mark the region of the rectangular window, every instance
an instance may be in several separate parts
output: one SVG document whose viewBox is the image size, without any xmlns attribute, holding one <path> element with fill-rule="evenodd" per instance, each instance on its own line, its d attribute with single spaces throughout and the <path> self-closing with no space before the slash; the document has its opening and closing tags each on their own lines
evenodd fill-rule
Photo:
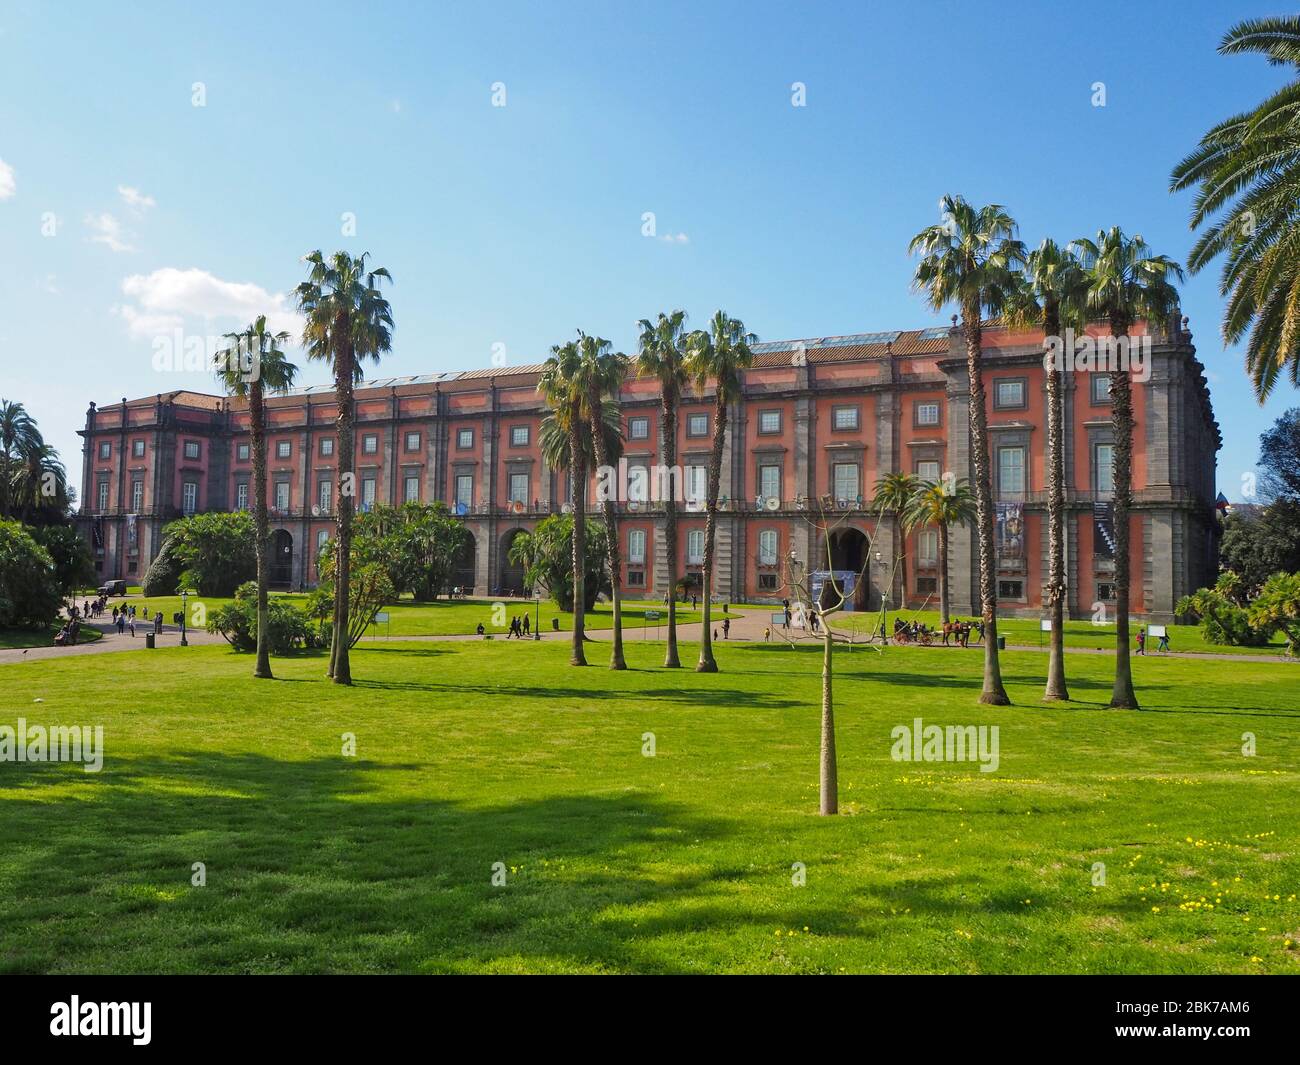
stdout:
<svg viewBox="0 0 1300 1065">
<path fill-rule="evenodd" d="M 936 427 L 940 425 L 940 404 L 935 401 L 917 402 L 914 407 L 915 415 L 915 425 L 919 427 Z"/>
<path fill-rule="evenodd" d="M 645 574 L 644 570 L 627 570 L 627 583 L 629 587 L 638 588 L 643 588 L 645 585 Z"/>
<path fill-rule="evenodd" d="M 249 487 L 247 482 L 239 482 L 236 486 L 236 510 L 240 511 L 244 511 L 248 509 L 248 499 Z"/>
<path fill-rule="evenodd" d="M 937 593 L 937 578 L 933 576 L 918 576 L 916 579 L 916 590 L 918 594 L 931 595 Z"/>
<path fill-rule="evenodd" d="M 934 483 L 938 483 L 940 479 L 940 462 L 932 460 L 922 460 L 917 463 L 916 476 L 922 481 Z"/>
<path fill-rule="evenodd" d="M 134 480 L 132 483 L 132 500 L 131 511 L 138 514 L 143 508 L 144 483 L 140 480 Z"/>
<path fill-rule="evenodd" d="M 919 565 L 928 566 L 938 565 L 938 531 L 931 529 L 919 531 L 917 538 L 917 557 Z"/>
<path fill-rule="evenodd" d="M 458 449 L 466 450 L 473 447 L 473 429 L 459 429 L 457 436 L 457 445 Z"/>
<path fill-rule="evenodd" d="M 318 560 L 325 549 L 330 537 L 330 532 L 326 529 L 321 529 L 317 531 L 316 542 L 316 554 Z"/>
<path fill-rule="evenodd" d="M 1094 456 L 1096 491 L 1100 494 L 1109 494 L 1114 492 L 1114 448 L 1112 444 L 1095 444 L 1094 449 Z"/>
<path fill-rule="evenodd" d="M 421 443 L 421 437 L 419 431 L 412 431 L 405 434 L 404 448 L 406 452 L 410 453 L 419 452 Z"/>
<path fill-rule="evenodd" d="M 859 427 L 859 408 L 855 406 L 838 406 L 833 408 L 833 429 L 839 431 L 856 431 Z"/>
<path fill-rule="evenodd" d="M 766 465 L 759 468 L 759 493 L 764 505 L 768 499 L 780 500 L 781 488 L 781 467 L 774 465 Z"/>
<path fill-rule="evenodd" d="M 318 484 L 318 503 L 319 513 L 323 515 L 327 515 L 331 512 L 332 506 L 332 502 L 333 482 L 329 480 L 321 480 Z"/>
<path fill-rule="evenodd" d="M 999 379 L 995 382 L 994 395 L 994 409 L 1009 409 L 1024 408 L 1026 404 L 1026 381 L 1022 378 L 1014 379 Z"/>
<path fill-rule="evenodd" d="M 777 587 L 777 574 L 768 572 L 758 574 L 758 586 L 760 591 L 775 591 Z"/>
<path fill-rule="evenodd" d="M 239 443 L 236 447 L 236 462 L 249 462 L 251 454 L 251 445 L 248 443 Z"/>
<path fill-rule="evenodd" d="M 530 437 L 530 429 L 528 425 L 511 426 L 511 434 L 510 438 L 512 447 L 524 447 L 528 446 Z"/>
<path fill-rule="evenodd" d="M 197 509 L 198 486 L 197 482 L 188 481 L 183 483 L 182 490 L 182 505 L 183 513 L 187 516 L 193 515 Z"/>
<path fill-rule="evenodd" d="M 1091 401 L 1093 405 L 1109 405 L 1111 401 L 1109 375 L 1102 373 L 1092 375 L 1090 379 L 1091 391 Z"/>
<path fill-rule="evenodd" d="M 333 457 L 335 446 L 335 440 L 331 437 L 321 437 L 319 444 L 319 454 L 323 457 Z"/>
<path fill-rule="evenodd" d="M 1019 580 L 1014 580 L 1002 579 L 998 581 L 998 599 L 1018 600 L 1023 598 L 1023 581 Z"/>
<path fill-rule="evenodd" d="M 693 565 L 702 565 L 704 556 L 704 541 L 705 535 L 703 529 L 690 529 L 687 535 L 687 563 Z"/>
<path fill-rule="evenodd" d="M 509 502 L 527 504 L 529 489 L 529 477 L 527 473 L 511 473 L 509 479 Z"/>
<path fill-rule="evenodd" d="M 374 507 L 376 495 L 376 479 L 372 477 L 362 480 L 361 505 L 362 512 L 370 512 Z"/>
<path fill-rule="evenodd" d="M 773 529 L 764 529 L 759 532 L 759 565 L 772 566 L 777 564 L 778 536 L 777 531 Z"/>
<path fill-rule="evenodd" d="M 145 441 L 142 439 L 137 439 L 132 442 L 132 455 L 136 458 L 143 458 L 145 454 Z"/>
<path fill-rule="evenodd" d="M 101 513 L 108 510 L 109 498 L 109 482 L 106 480 L 100 480 L 97 485 L 97 503 L 96 510 Z"/>
<path fill-rule="evenodd" d="M 709 420 L 707 414 L 690 414 L 687 419 L 687 437 L 704 437 L 708 436 L 708 428 Z"/>
<path fill-rule="evenodd" d="M 1009 497 L 1022 496 L 1025 491 L 1025 450 L 1020 447 L 1000 447 L 998 451 L 998 488 L 1000 496 Z"/>
<path fill-rule="evenodd" d="M 1096 584 L 1097 592 L 1097 601 L 1104 602 L 1114 601 L 1116 595 L 1114 583 L 1108 582 L 1100 582 Z"/>
<path fill-rule="evenodd" d="M 102 460 L 109 459 L 111 456 L 111 442 L 104 441 L 99 443 L 98 448 L 98 457 Z"/>
<path fill-rule="evenodd" d="M 377 434 L 364 434 L 362 442 L 362 452 L 365 454 L 378 454 L 378 443 L 379 439 Z"/>
<path fill-rule="evenodd" d="M 284 481 L 280 481 L 275 483 L 275 509 L 280 513 L 287 513 L 290 506 L 290 486 L 288 482 Z"/>
<path fill-rule="evenodd" d="M 759 412 L 758 430 L 759 434 L 767 435 L 781 433 L 781 412 L 777 410 L 765 410 Z"/>
<path fill-rule="evenodd" d="M 291 456 L 291 441 L 285 440 L 277 441 L 276 448 L 276 457 L 279 459 L 289 459 Z"/>
<path fill-rule="evenodd" d="M 420 480 L 418 476 L 406 476 L 404 480 L 404 501 L 408 503 L 418 502 L 420 497 L 419 487 L 420 485 Z"/>
<path fill-rule="evenodd" d="M 457 475 L 455 485 L 455 503 L 466 508 L 473 507 L 473 475 Z"/>
<path fill-rule="evenodd" d="M 859 493 L 859 474 L 858 465 L 851 463 L 836 463 L 833 467 L 833 493 L 836 500 L 849 500 L 856 501 Z"/>
<path fill-rule="evenodd" d="M 641 564 L 645 563 L 646 539 L 646 532 L 641 529 L 631 529 L 628 534 L 628 563 Z"/>
<path fill-rule="evenodd" d="M 183 446 L 183 450 L 184 458 L 190 460 L 198 460 L 200 457 L 200 441 L 186 440 Z"/>
<path fill-rule="evenodd" d="M 706 499 L 707 475 L 707 468 L 703 466 L 689 466 L 684 468 L 686 476 L 685 491 L 685 499 L 689 502 L 696 502 L 703 504 Z"/>
<path fill-rule="evenodd" d="M 650 421 L 648 417 L 634 417 L 629 419 L 628 424 L 628 433 L 629 439 L 636 440 L 645 440 L 649 438 L 649 429 Z"/>
</svg>

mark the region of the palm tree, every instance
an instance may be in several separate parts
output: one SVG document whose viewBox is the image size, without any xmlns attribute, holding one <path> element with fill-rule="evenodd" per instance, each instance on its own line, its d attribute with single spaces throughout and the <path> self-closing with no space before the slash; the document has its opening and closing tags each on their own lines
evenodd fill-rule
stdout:
<svg viewBox="0 0 1300 1065">
<path fill-rule="evenodd" d="M 38 427 L 21 402 L 0 399 L 0 517 L 18 517 L 21 511 L 20 497 L 24 495 L 27 482 L 27 471 L 34 456 L 38 456 L 45 445 Z"/>
<path fill-rule="evenodd" d="M 1128 237 L 1119 227 L 1098 231 L 1095 241 L 1082 238 L 1074 242 L 1086 286 L 1088 310 L 1108 321 L 1112 338 L 1128 338 L 1132 323 L 1145 319 L 1148 337 L 1156 328 L 1164 328 L 1178 306 L 1178 292 L 1168 278 L 1184 276 L 1178 264 L 1164 255 L 1154 255 L 1141 236 Z M 1115 576 L 1117 621 L 1116 672 L 1110 707 L 1139 709 L 1132 682 L 1129 640 L 1130 573 L 1129 552 L 1129 514 L 1131 499 L 1133 420 L 1131 385 L 1127 367 L 1113 365 L 1109 374 L 1114 444 L 1113 507 L 1115 534 Z"/>
<path fill-rule="evenodd" d="M 1225 343 L 1235 344 L 1248 334 L 1246 366 L 1261 404 L 1285 368 L 1293 385 L 1300 386 L 1300 127 L 1295 118 L 1300 100 L 1300 80 L 1293 80 L 1249 112 L 1228 118 L 1204 134 L 1196 150 L 1174 167 L 1171 192 L 1198 186 L 1191 217 L 1192 229 L 1205 227 L 1188 258 L 1189 269 L 1196 274 L 1221 254 L 1227 257 L 1220 279 L 1220 293 L 1229 298 L 1221 327 Z M 1221 54 L 1261 53 L 1274 65 L 1289 66 L 1300 73 L 1300 15 L 1245 20 L 1229 30 L 1218 47 Z"/>
<path fill-rule="evenodd" d="M 900 563 L 902 587 L 903 591 L 898 604 L 901 609 L 906 605 L 908 584 L 906 560 L 906 546 L 903 527 L 903 516 L 920 484 L 919 478 L 904 472 L 886 474 L 875 483 L 874 500 L 877 506 L 889 509 L 892 513 L 893 540 L 895 545 L 894 561 Z"/>
<path fill-rule="evenodd" d="M 902 516 L 906 530 L 933 525 L 938 528 L 938 547 L 940 606 L 942 620 L 946 625 L 950 620 L 949 572 L 948 567 L 950 527 L 954 525 L 974 524 L 977 518 L 975 497 L 966 478 L 952 480 L 920 483 L 906 505 Z"/>
<path fill-rule="evenodd" d="M 708 331 L 696 331 L 689 336 L 687 369 L 701 395 L 711 379 L 715 389 L 714 422 L 706 492 L 706 518 L 702 591 L 703 611 L 700 656 L 696 672 L 716 672 L 718 668 L 712 651 L 711 630 L 711 601 L 713 590 L 714 553 L 721 464 L 726 430 L 728 405 L 740 398 L 742 391 L 742 372 L 752 364 L 753 357 L 750 345 L 757 342 L 757 336 L 747 332 L 743 322 L 728 316 L 719 309 L 711 319 Z"/>
<path fill-rule="evenodd" d="M 574 520 L 573 546 L 574 616 L 572 639 L 571 666 L 587 666 L 584 650 L 586 527 L 585 511 L 588 461 L 586 443 L 588 420 L 586 406 L 589 401 L 582 371 L 582 358 L 576 340 L 565 344 L 553 346 L 539 379 L 537 388 L 547 403 L 557 424 L 569 438 L 569 469 L 570 497 Z"/>
<path fill-rule="evenodd" d="M 293 385 L 297 367 L 287 359 L 280 345 L 289 339 L 288 331 L 269 333 L 265 315 L 260 315 L 244 331 L 224 334 L 231 346 L 217 353 L 214 360 L 216 375 L 228 394 L 247 400 L 249 408 L 254 490 L 254 515 L 256 534 L 257 612 L 257 647 L 254 677 L 269 679 L 273 676 L 269 660 L 268 605 L 270 531 L 267 510 L 267 485 L 265 394 L 285 394 Z"/>
<path fill-rule="evenodd" d="M 665 517 L 664 532 L 666 552 L 668 593 L 667 644 L 664 664 L 666 668 L 680 668 L 676 627 L 677 535 L 675 490 L 677 483 L 677 419 L 681 395 L 689 380 L 686 368 L 687 351 L 686 312 L 679 309 L 667 315 L 660 313 L 655 324 L 644 318 L 639 322 L 640 336 L 636 367 L 639 376 L 654 379 L 660 387 L 662 408 L 662 450 L 660 462 L 670 473 L 672 488 L 663 501 Z"/>
<path fill-rule="evenodd" d="M 603 426 L 604 405 L 607 397 L 617 400 L 628 372 L 629 360 L 625 353 L 613 351 L 610 342 L 602 338 L 587 335 L 580 330 L 578 336 L 579 355 L 581 360 L 581 374 L 586 386 L 586 412 L 597 468 L 609 469 L 618 456 L 607 449 Z M 621 609 L 621 567 L 615 504 L 608 491 L 602 505 L 607 537 L 608 563 L 610 572 L 613 627 L 610 669 L 625 670 Z"/>
<path fill-rule="evenodd" d="M 1024 261 L 1024 246 L 1016 237 L 1017 224 L 1000 204 L 975 208 L 960 196 L 943 196 L 939 205 L 945 221 L 922 230 L 909 243 L 909 252 L 923 255 L 914 274 L 914 287 L 926 294 L 929 305 L 937 311 L 954 302 L 958 306 L 965 343 L 970 391 L 969 419 L 977 514 L 982 619 L 985 633 L 984 675 L 980 703 L 1006 706 L 1010 702 L 1002 682 L 997 644 L 994 525 L 985 392 L 982 373 L 982 325 L 984 313 L 1001 313 L 1016 270 Z"/>
<path fill-rule="evenodd" d="M 351 684 L 349 653 L 349 594 L 351 586 L 352 522 L 355 490 L 354 385 L 363 379 L 366 360 L 376 361 L 390 351 L 393 322 L 391 307 L 378 288 L 380 281 L 392 282 L 387 269 L 368 267 L 368 253 L 356 257 L 339 250 L 327 262 L 319 251 L 313 251 L 303 260 L 309 264 L 308 279 L 296 288 L 298 307 L 304 318 L 303 342 L 308 358 L 325 362 L 332 368 L 337 405 L 338 461 L 338 501 L 333 632 L 329 674 L 337 684 Z"/>
<path fill-rule="evenodd" d="M 1064 405 L 1061 375 L 1065 371 L 1045 360 L 1044 367 L 1047 395 L 1049 566 L 1048 597 L 1051 628 L 1048 670 L 1044 701 L 1069 699 L 1064 666 L 1064 618 L 1067 589 L 1064 549 L 1065 500 L 1064 447 Z M 1082 329 L 1086 323 L 1085 302 L 1082 271 L 1070 247 L 1063 249 L 1049 237 L 1027 256 L 1023 283 L 1013 290 L 1004 317 L 1010 327 L 1041 327 L 1045 337 L 1060 340 L 1063 327 Z"/>
</svg>

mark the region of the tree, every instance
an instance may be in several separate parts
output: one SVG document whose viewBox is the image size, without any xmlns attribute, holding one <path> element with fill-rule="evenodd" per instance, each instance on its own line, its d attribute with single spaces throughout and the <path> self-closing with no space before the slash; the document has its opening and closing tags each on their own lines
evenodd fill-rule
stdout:
<svg viewBox="0 0 1300 1065">
<path fill-rule="evenodd" d="M 1069 698 L 1065 672 L 1064 623 L 1067 582 L 1064 552 L 1065 536 L 1064 405 L 1061 375 L 1066 371 L 1049 356 L 1053 342 L 1061 349 L 1063 327 L 1084 328 L 1086 296 L 1081 268 L 1070 247 L 1063 249 L 1048 237 L 1026 257 L 1023 283 L 1011 287 L 1005 313 L 1008 326 L 1037 326 L 1043 329 L 1045 350 L 1044 369 L 1047 397 L 1049 566 L 1048 601 L 1050 624 L 1048 675 L 1044 695 L 1044 701 L 1065 700 Z"/>
<path fill-rule="evenodd" d="M 977 519 L 977 509 L 968 480 L 947 478 L 939 482 L 924 482 L 919 485 L 905 506 L 903 520 L 907 529 L 934 525 L 938 528 L 940 609 L 943 624 L 950 622 L 949 569 L 948 565 L 950 528 L 954 525 L 974 524 Z"/>
<path fill-rule="evenodd" d="M 186 591 L 214 597 L 231 595 L 238 586 L 256 577 L 256 538 L 253 518 L 246 512 L 210 512 L 197 514 L 171 522 L 163 529 L 164 541 L 171 541 L 171 549 L 181 568 L 179 586 Z"/>
<path fill-rule="evenodd" d="M 1300 500 L 1279 499 L 1263 507 L 1233 507 L 1223 522 L 1220 543 L 1220 565 L 1237 576 L 1246 596 L 1254 597 L 1274 573 L 1300 571 Z"/>
<path fill-rule="evenodd" d="M 605 481 L 605 490 L 600 493 L 606 532 L 613 628 L 610 667 L 613 671 L 627 669 L 624 657 L 621 606 L 621 565 L 614 493 L 611 489 L 609 472 L 621 453 L 621 447 L 612 450 L 608 445 L 603 416 L 606 399 L 617 401 L 628 372 L 629 360 L 625 353 L 613 351 L 610 341 L 579 332 L 580 373 L 584 382 L 587 397 L 585 409 L 597 469 L 604 472 L 604 477 L 598 480 L 598 489 Z M 617 441 L 621 445 L 621 431 Z"/>
<path fill-rule="evenodd" d="M 1262 434 L 1259 464 L 1261 471 L 1261 493 L 1265 499 L 1275 500 L 1280 499 L 1300 502 L 1300 408 L 1292 408 L 1281 415 L 1270 429 Z"/>
<path fill-rule="evenodd" d="M 214 365 L 217 378 L 228 394 L 247 400 L 249 407 L 251 446 L 253 465 L 254 515 L 256 542 L 256 586 L 257 642 L 253 677 L 271 679 L 269 625 L 269 549 L 270 533 L 267 505 L 266 420 L 264 400 L 267 393 L 284 394 L 292 387 L 297 369 L 286 357 L 280 345 L 289 339 L 288 331 L 268 332 L 266 315 L 259 315 L 244 331 L 224 334 L 230 347 L 216 353 Z"/>
<path fill-rule="evenodd" d="M 1212 588 L 1203 588 L 1188 596 L 1184 596 L 1176 605 L 1177 614 L 1198 618 L 1205 637 L 1211 644 L 1227 646 L 1261 646 L 1267 644 L 1272 632 L 1272 626 L 1256 626 L 1247 607 L 1249 599 L 1238 576 L 1231 573 L 1222 573 Z"/>
<path fill-rule="evenodd" d="M 512 540 L 509 556 L 511 563 L 525 567 L 525 582 L 546 589 L 559 608 L 566 612 L 575 612 L 574 584 L 572 566 L 574 521 L 570 515 L 551 515 L 545 519 L 530 533 L 520 533 Z M 604 540 L 607 532 L 600 525 L 586 518 L 586 539 L 592 549 L 584 559 L 586 567 L 583 584 L 586 609 L 591 609 L 600 593 L 609 589 L 606 567 L 607 550 Z"/>
<path fill-rule="evenodd" d="M 1276 573 L 1266 582 L 1259 595 L 1251 605 L 1248 612 L 1249 621 L 1256 629 L 1281 629 L 1288 641 L 1287 654 L 1293 656 L 1300 652 L 1300 573 Z"/>
<path fill-rule="evenodd" d="M 35 422 L 21 403 L 0 399 L 0 518 L 13 518 L 30 525 L 57 524 L 67 520 L 71 497 L 67 484 L 66 472 L 55 449 L 46 444 Z"/>
<path fill-rule="evenodd" d="M 584 431 L 589 419 L 586 407 L 589 401 L 581 371 L 582 362 L 577 341 L 553 346 L 536 386 L 549 407 L 555 423 L 569 439 L 569 477 L 571 506 L 575 521 L 572 543 L 572 578 L 575 590 L 571 666 L 587 665 L 583 644 L 585 636 L 584 614 L 587 598 L 585 590 L 587 525 L 585 514 L 588 463 L 583 441 Z"/>
<path fill-rule="evenodd" d="M 977 517 L 982 621 L 985 633 L 984 672 L 980 703 L 1005 706 L 1010 702 L 1002 681 L 997 644 L 996 560 L 986 401 L 982 372 L 982 326 L 984 314 L 1000 314 L 1015 283 L 1014 272 L 1024 261 L 1024 246 L 1016 237 L 1017 225 L 1002 206 L 994 204 L 976 208 L 960 196 L 945 195 L 940 202 L 942 222 L 923 229 L 909 243 L 909 253 L 922 255 L 913 277 L 913 287 L 925 294 L 929 304 L 936 312 L 953 303 L 958 307 L 966 351 L 970 392 L 969 419 Z"/>
<path fill-rule="evenodd" d="M 298 308 L 304 317 L 303 343 L 309 359 L 326 362 L 333 372 L 337 408 L 338 468 L 336 539 L 341 547 L 341 561 L 335 576 L 336 588 L 350 588 L 350 564 L 355 487 L 354 385 L 363 379 L 364 364 L 391 351 L 392 309 L 377 285 L 392 281 L 387 269 L 368 267 L 368 253 L 355 258 L 343 251 L 336 252 L 327 263 L 318 250 L 305 257 L 309 267 L 308 278 L 296 290 Z M 337 610 L 334 617 L 329 674 L 337 684 L 351 684 L 349 629 L 350 595 L 336 596 Z"/>
<path fill-rule="evenodd" d="M 704 501 L 704 586 L 699 597 L 705 608 L 700 637 L 700 659 L 695 668 L 696 673 L 716 673 L 719 665 L 713 656 L 713 635 L 712 622 L 714 543 L 717 537 L 718 511 L 718 490 L 722 476 L 722 450 L 727 434 L 727 407 L 742 396 L 741 376 L 753 363 L 755 357 L 749 346 L 758 342 L 758 337 L 746 330 L 744 321 L 728 316 L 725 311 L 717 311 L 709 321 L 709 329 L 696 329 L 687 342 L 687 371 L 694 380 L 696 390 L 702 395 L 713 381 L 713 444 L 709 451 L 709 469 Z"/>
<path fill-rule="evenodd" d="M 62 602 L 54 563 L 47 551 L 37 543 L 28 530 L 17 522 L 0 519 L 0 629 L 48 627 L 58 617 Z"/>
<path fill-rule="evenodd" d="M 1221 330 L 1226 344 L 1235 344 L 1248 335 L 1245 362 L 1257 396 L 1262 403 L 1284 369 L 1294 385 L 1300 385 L 1300 127 L 1295 117 L 1300 95 L 1300 80 L 1292 80 L 1253 109 L 1222 121 L 1203 136 L 1196 149 L 1172 170 L 1171 191 L 1197 188 L 1191 216 L 1191 229 L 1203 229 L 1187 260 L 1190 271 L 1196 274 L 1221 255 L 1227 257 L 1220 276 L 1220 291 L 1227 299 Z M 1272 64 L 1300 71 L 1300 15 L 1245 20 L 1232 28 L 1219 43 L 1220 54 L 1261 53 Z"/>
<path fill-rule="evenodd" d="M 1128 338 L 1132 324 L 1145 319 L 1147 334 L 1164 327 L 1178 306 L 1178 293 L 1168 278 L 1183 276 L 1180 266 L 1164 255 L 1155 255 L 1140 235 L 1129 238 L 1119 227 L 1098 231 L 1095 240 L 1082 238 L 1073 242 L 1082 269 L 1088 310 L 1108 321 L 1111 338 Z M 1132 394 L 1128 366 L 1113 364 L 1109 375 L 1114 445 L 1113 502 L 1115 535 L 1116 643 L 1116 673 L 1110 707 L 1139 709 L 1132 682 L 1129 638 L 1130 578 L 1129 556 L 1133 426 Z"/>
<path fill-rule="evenodd" d="M 259 605 L 258 582 L 246 582 L 238 588 L 232 601 L 222 605 L 208 615 L 206 630 L 211 633 L 220 633 L 237 652 L 254 652 L 262 643 L 269 643 L 272 654 L 286 655 L 302 647 L 316 646 L 318 640 L 309 625 L 309 617 L 281 597 L 271 602 L 265 610 Z"/>
<path fill-rule="evenodd" d="M 94 584 L 96 577 L 94 562 L 87 541 L 72 525 L 31 526 L 29 531 L 33 538 L 49 555 L 54 566 L 54 579 L 61 598 L 75 597 L 77 591 Z"/>
<path fill-rule="evenodd" d="M 678 535 L 676 513 L 676 494 L 679 487 L 677 461 L 677 424 L 681 395 L 689 380 L 686 368 L 687 351 L 686 312 L 679 309 L 667 314 L 660 313 L 655 323 L 643 318 L 639 323 L 640 335 L 636 369 L 639 376 L 656 380 L 661 392 L 661 464 L 669 473 L 669 491 L 663 492 L 659 484 L 665 514 L 664 529 L 668 588 L 666 668 L 680 668 L 676 626 L 676 608 L 678 577 Z"/>
<path fill-rule="evenodd" d="M 357 516 L 354 526 L 354 556 L 384 564 L 397 594 L 410 593 L 416 601 L 434 601 L 446 588 L 460 556 L 473 542 L 473 537 L 463 522 L 451 514 L 445 503 L 406 502 L 397 507 L 378 505 L 371 511 Z M 332 550 L 331 540 L 326 546 L 325 554 Z M 358 544 L 365 548 L 364 552 L 358 550 Z"/>
<path fill-rule="evenodd" d="M 877 480 L 874 491 L 875 503 L 891 511 L 894 548 L 894 564 L 901 569 L 901 581 L 903 592 L 898 604 L 901 609 L 906 606 L 908 583 L 906 559 L 907 555 L 904 528 L 904 515 L 922 482 L 914 475 L 903 472 L 893 472 L 886 475 Z"/>
<path fill-rule="evenodd" d="M 349 627 L 340 633 L 334 630 L 334 621 L 342 614 L 335 601 L 335 594 L 338 588 L 337 569 L 332 555 L 322 560 L 322 569 L 328 580 L 308 596 L 307 613 L 319 622 L 323 643 L 327 621 L 330 628 L 330 639 L 340 639 L 346 642 L 346 650 L 354 647 L 374 621 L 379 611 L 398 597 L 383 563 L 376 561 L 361 561 L 354 555 L 349 566 L 349 603 L 345 609 Z"/>
</svg>

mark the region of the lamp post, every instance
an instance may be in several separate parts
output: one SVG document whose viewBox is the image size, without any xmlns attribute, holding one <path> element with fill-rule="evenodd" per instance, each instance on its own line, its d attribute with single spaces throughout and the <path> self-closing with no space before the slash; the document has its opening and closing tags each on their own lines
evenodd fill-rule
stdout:
<svg viewBox="0 0 1300 1065">
<path fill-rule="evenodd" d="M 187 592 L 182 590 L 182 609 L 180 646 L 188 646 L 186 625 L 188 612 L 187 609 Z"/>
<path fill-rule="evenodd" d="M 889 575 L 886 571 L 882 577 L 882 609 L 881 632 L 882 644 L 888 644 L 888 605 L 891 599 L 891 589 L 884 584 Z M 874 554 L 875 563 L 883 572 L 887 569 L 880 550 L 876 550 Z"/>
<path fill-rule="evenodd" d="M 540 641 L 541 637 L 540 622 L 540 604 L 542 596 L 540 586 L 535 586 L 534 590 L 535 608 L 535 613 L 534 636 L 535 641 Z"/>
</svg>

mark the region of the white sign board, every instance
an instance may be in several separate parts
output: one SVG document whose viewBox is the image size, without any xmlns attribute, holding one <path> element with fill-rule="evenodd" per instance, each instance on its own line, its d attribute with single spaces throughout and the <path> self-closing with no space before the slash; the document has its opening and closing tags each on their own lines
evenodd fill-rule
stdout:
<svg viewBox="0 0 1300 1065">
<path fill-rule="evenodd" d="M 390 619 L 388 612 L 377 612 L 375 616 L 375 623 L 388 623 Z"/>
<path fill-rule="evenodd" d="M 1040 619 L 1040 631 L 1044 632 L 1048 632 L 1052 631 L 1052 624 L 1051 619 Z"/>
<path fill-rule="evenodd" d="M 1167 630 L 1165 625 L 1160 625 L 1152 624 L 1147 627 L 1148 636 L 1153 637 L 1162 637 L 1167 635 Z"/>
</svg>

